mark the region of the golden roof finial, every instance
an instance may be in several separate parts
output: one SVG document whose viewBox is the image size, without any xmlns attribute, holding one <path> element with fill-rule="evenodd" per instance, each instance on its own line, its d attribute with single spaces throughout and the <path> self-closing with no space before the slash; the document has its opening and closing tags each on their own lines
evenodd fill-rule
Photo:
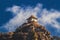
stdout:
<svg viewBox="0 0 60 40">
<path fill-rule="evenodd" d="M 32 19 L 30 18 L 38 19 L 33 15 L 31 15 L 27 20 Z"/>
</svg>

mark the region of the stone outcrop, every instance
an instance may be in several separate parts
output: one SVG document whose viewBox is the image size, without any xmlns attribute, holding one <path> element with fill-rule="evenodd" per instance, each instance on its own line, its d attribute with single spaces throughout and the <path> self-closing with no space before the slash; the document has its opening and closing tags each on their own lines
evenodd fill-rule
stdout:
<svg viewBox="0 0 60 40">
<path fill-rule="evenodd" d="M 5 34 L 0 33 L 0 40 L 52 40 L 54 39 L 50 36 L 50 32 L 47 31 L 46 28 L 38 23 L 37 18 L 32 15 L 33 16 L 30 16 L 27 20 L 27 22 L 22 24 L 21 26 L 17 28 L 15 32 L 9 32 Z"/>
</svg>

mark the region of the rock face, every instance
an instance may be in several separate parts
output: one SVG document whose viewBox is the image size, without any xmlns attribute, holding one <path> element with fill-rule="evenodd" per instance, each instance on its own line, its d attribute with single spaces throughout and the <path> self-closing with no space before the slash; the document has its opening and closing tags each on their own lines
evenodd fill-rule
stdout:
<svg viewBox="0 0 60 40">
<path fill-rule="evenodd" d="M 0 40 L 53 40 L 51 36 L 50 37 L 50 32 L 49 32 L 45 29 L 46 28 L 42 26 L 38 23 L 37 18 L 32 15 L 27 19 L 27 22 L 22 24 L 19 28 L 17 28 L 15 32 L 9 32 L 5 34 L 0 33 Z"/>
<path fill-rule="evenodd" d="M 53 39 L 56 40 L 60 40 L 60 37 L 57 36 L 53 36 Z"/>
</svg>

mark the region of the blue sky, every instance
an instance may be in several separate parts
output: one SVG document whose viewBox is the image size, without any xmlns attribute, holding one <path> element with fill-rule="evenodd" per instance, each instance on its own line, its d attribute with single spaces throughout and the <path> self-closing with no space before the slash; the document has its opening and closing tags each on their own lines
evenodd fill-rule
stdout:
<svg viewBox="0 0 60 40">
<path fill-rule="evenodd" d="M 39 22 L 41 25 L 45 26 L 47 30 L 51 32 L 51 35 L 57 35 L 57 36 L 60 36 L 60 32 L 59 31 L 60 31 L 60 27 L 59 26 L 60 26 L 60 0 L 0 0 L 0 32 L 8 32 L 8 31 L 13 31 L 11 30 L 11 27 L 12 29 L 15 30 L 13 29 L 15 27 L 21 25 L 25 20 L 23 20 L 24 19 L 30 16 L 32 13 L 33 15 L 37 16 L 40 21 Z M 14 19 L 18 19 L 18 22 L 16 22 L 17 20 Z M 30 11 L 31 9 L 32 11 Z M 24 13 L 24 15 L 22 13 Z M 23 16 L 25 16 L 24 18 Z M 23 22 L 21 22 L 23 20 Z M 14 24 L 15 22 L 16 24 Z M 22 12 L 22 13 L 19 12 Z M 17 11 L 15 12 L 15 11 Z M 39 13 L 37 14 L 37 13 Z M 19 21 L 21 21 L 19 22 Z M 26 12 L 25 12 L 26 11 Z M 20 15 L 20 16 L 19 15 Z M 18 18 L 17 18 L 18 17 Z M 22 17 L 22 18 L 21 18 Z M 22 20 L 21 19 L 22 19 Z M 10 29 L 10 30 L 9 30 Z"/>
</svg>

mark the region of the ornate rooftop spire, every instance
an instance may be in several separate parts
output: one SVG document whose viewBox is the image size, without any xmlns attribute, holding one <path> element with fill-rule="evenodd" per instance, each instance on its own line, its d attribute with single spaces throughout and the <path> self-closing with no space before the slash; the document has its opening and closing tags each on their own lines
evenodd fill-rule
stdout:
<svg viewBox="0 0 60 40">
<path fill-rule="evenodd" d="M 30 18 L 38 19 L 33 15 L 31 15 L 27 20 L 32 19 Z"/>
<path fill-rule="evenodd" d="M 28 22 L 37 22 L 37 18 L 33 15 L 31 15 L 28 19 L 27 18 Z"/>
</svg>

